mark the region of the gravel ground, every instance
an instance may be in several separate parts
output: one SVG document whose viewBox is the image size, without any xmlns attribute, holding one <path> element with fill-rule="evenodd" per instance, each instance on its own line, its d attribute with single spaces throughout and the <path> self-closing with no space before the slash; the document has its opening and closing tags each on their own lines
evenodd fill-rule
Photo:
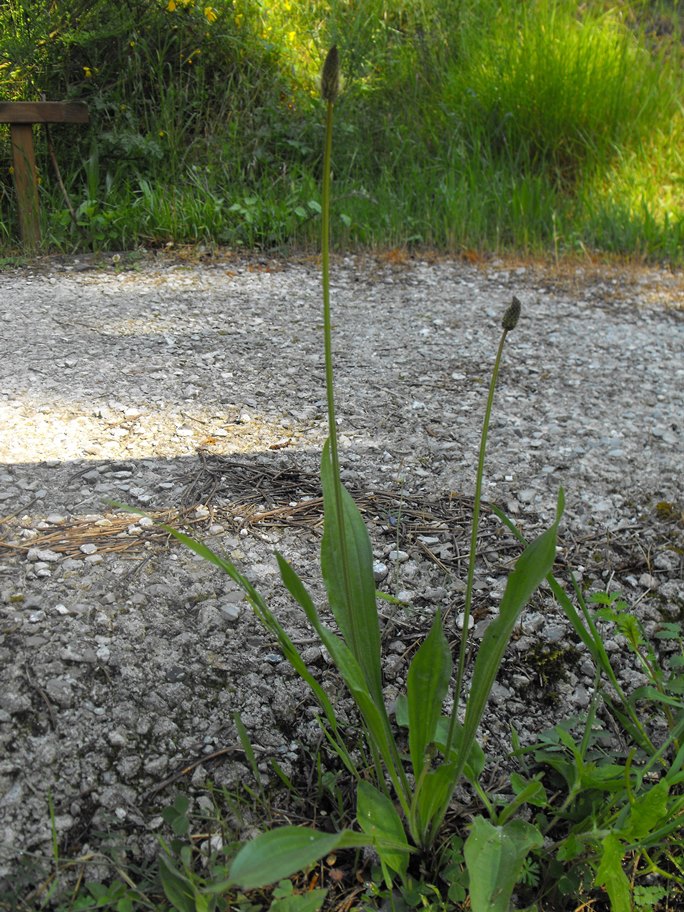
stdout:
<svg viewBox="0 0 684 912">
<path fill-rule="evenodd" d="M 50 796 L 64 854 L 92 852 L 118 838 L 128 858 L 154 853 L 161 811 L 179 788 L 201 802 L 206 781 L 230 788 L 250 779 L 231 718 L 239 711 L 264 769 L 270 756 L 295 776 L 318 737 L 312 704 L 228 578 L 160 534 L 149 521 L 115 510 L 112 499 L 182 523 L 235 561 L 266 596 L 320 678 L 339 691 L 325 656 L 279 587 L 274 550 L 281 549 L 321 598 L 316 562 L 321 527 L 316 468 L 326 431 L 319 282 L 316 262 L 220 259 L 194 262 L 165 258 L 48 259 L 0 276 L 0 877 L 15 883 L 22 859 L 36 872 L 50 863 Z M 681 273 L 580 265 L 560 270 L 501 262 L 428 261 L 391 256 L 379 259 L 343 259 L 334 264 L 333 308 L 343 472 L 370 522 L 378 583 L 407 604 L 382 607 L 388 701 L 402 689 L 412 646 L 438 606 L 446 613 L 456 647 L 479 428 L 503 311 L 515 293 L 523 302 L 523 317 L 507 344 L 490 435 L 485 492 L 533 535 L 552 516 L 559 485 L 568 499 L 558 558 L 592 586 L 622 591 L 652 631 L 661 619 L 683 619 L 681 467 L 684 390 L 684 280 Z M 536 598 L 515 634 L 484 725 L 483 740 L 495 755 L 505 752 L 511 719 L 527 742 L 548 724 L 586 707 L 592 691 L 592 665 L 571 637 L 567 623 L 546 591 Z M 509 536 L 486 510 L 476 586 L 475 639 L 491 618 L 516 551 Z M 606 636 L 625 683 L 640 683 L 620 640 Z"/>
</svg>

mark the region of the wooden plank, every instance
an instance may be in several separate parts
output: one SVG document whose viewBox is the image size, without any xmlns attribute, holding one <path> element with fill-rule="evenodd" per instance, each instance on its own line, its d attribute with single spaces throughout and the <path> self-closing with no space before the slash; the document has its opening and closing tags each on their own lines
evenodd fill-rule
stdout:
<svg viewBox="0 0 684 912">
<path fill-rule="evenodd" d="M 86 104 L 82 102 L 6 102 L 0 104 L 0 123 L 26 124 L 37 123 L 89 123 L 89 112 Z"/>
<path fill-rule="evenodd" d="M 24 245 L 31 249 L 37 247 L 40 241 L 38 186 L 31 124 L 13 123 L 10 128 L 13 154 L 14 178 L 17 196 L 21 237 Z"/>
</svg>

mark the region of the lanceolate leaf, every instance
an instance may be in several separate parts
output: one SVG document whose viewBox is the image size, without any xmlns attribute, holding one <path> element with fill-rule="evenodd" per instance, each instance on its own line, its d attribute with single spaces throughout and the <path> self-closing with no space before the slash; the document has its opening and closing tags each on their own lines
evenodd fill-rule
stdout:
<svg viewBox="0 0 684 912">
<path fill-rule="evenodd" d="M 354 776 L 358 775 L 356 769 L 339 732 L 333 707 L 325 691 L 310 673 L 302 659 L 297 652 L 298 663 L 294 662 L 287 656 L 294 668 L 309 685 L 325 713 L 327 719 L 332 730 L 334 747 L 343 760 L 347 768 Z M 290 593 L 304 610 L 307 618 L 319 635 L 322 626 L 312 599 L 298 575 L 282 555 L 276 551 L 276 555 L 282 579 Z"/>
<path fill-rule="evenodd" d="M 195 912 L 195 897 L 196 891 L 190 880 L 179 871 L 167 855 L 161 854 L 159 858 L 159 873 L 165 895 L 173 907 L 178 912 Z"/>
<path fill-rule="evenodd" d="M 463 771 L 469 781 L 473 782 L 479 779 L 485 765 L 485 755 L 477 740 L 473 739 L 469 742 L 465 765 Z M 442 716 L 438 721 L 435 738 L 435 742 L 439 749 L 444 753 L 446 749 L 450 719 Z M 455 723 L 449 760 L 453 762 L 460 754 L 463 738 L 463 726 L 459 723 Z"/>
<path fill-rule="evenodd" d="M 340 848 L 368 845 L 371 841 L 368 836 L 347 830 L 330 834 L 303 827 L 283 827 L 266 832 L 247 843 L 241 848 L 230 867 L 229 880 L 243 889 L 253 889 L 268 885 L 308 867 L 322 857 Z"/>
<path fill-rule="evenodd" d="M 477 741 L 473 740 L 470 744 L 464 772 L 469 781 L 474 781 L 480 777 L 485 765 L 485 755 Z M 451 721 L 449 717 L 441 716 L 437 722 L 434 738 L 434 743 L 445 756 L 449 728 Z M 399 695 L 395 702 L 395 716 L 398 725 L 408 728 L 408 702 L 405 695 Z M 456 721 L 454 727 L 449 761 L 453 762 L 460 754 L 462 739 L 462 725 Z"/>
<path fill-rule="evenodd" d="M 407 791 L 405 786 L 400 787 L 400 779 L 403 775 L 398 760 L 398 754 L 383 701 L 376 703 L 371 694 L 366 678 L 360 665 L 350 648 L 321 622 L 313 602 L 301 581 L 284 558 L 277 554 L 281 575 L 288 589 L 303 608 L 309 621 L 332 658 L 361 713 L 369 735 L 380 752 L 395 787 L 403 794 Z"/>
<path fill-rule="evenodd" d="M 323 643 L 332 657 L 335 664 L 350 692 L 362 716 L 369 738 L 380 753 L 386 769 L 403 807 L 407 808 L 406 796 L 409 790 L 399 755 L 384 704 L 377 705 L 371 695 L 361 669 L 353 654 L 343 641 L 323 627 L 319 634 Z"/>
<path fill-rule="evenodd" d="M 557 531 L 563 510 L 564 500 L 562 489 L 559 494 L 556 518 L 551 527 L 525 548 L 508 579 L 497 617 L 488 627 L 484 635 L 476 658 L 463 727 L 463 744 L 464 752 L 459 760 L 459 775 L 463 767 L 470 743 L 474 738 L 507 645 L 520 614 L 532 595 L 551 570 L 555 559 Z"/>
<path fill-rule="evenodd" d="M 513 820 L 503 826 L 495 826 L 480 816 L 473 820 L 471 832 L 464 846 L 464 856 L 469 876 L 471 909 L 475 912 L 509 912 L 510 898 L 523 866 L 525 859 L 531 848 L 543 846 L 543 837 L 536 827 L 521 820 Z"/>
<path fill-rule="evenodd" d="M 323 448 L 321 471 L 324 505 L 324 533 L 321 548 L 321 567 L 331 607 L 343 637 L 362 669 L 374 701 L 379 705 L 383 702 L 382 691 L 380 634 L 376 601 L 372 548 L 366 527 L 353 499 L 335 476 L 332 467 L 329 440 Z M 338 494 L 342 516 L 338 509 Z"/>
<path fill-rule="evenodd" d="M 431 630 L 412 660 L 407 677 L 407 691 L 409 734 L 409 747 L 414 776 L 418 781 L 424 765 L 426 751 L 435 738 L 436 729 L 450 680 L 452 664 L 450 648 L 442 629 L 440 612 L 437 612 Z"/>
<path fill-rule="evenodd" d="M 432 840 L 433 824 L 448 804 L 454 789 L 456 764 L 452 763 L 443 763 L 435 769 L 426 773 L 420 782 L 413 799 L 410 818 L 412 835 L 418 845 L 427 847 Z"/>
<path fill-rule="evenodd" d="M 357 821 L 362 830 L 372 838 L 374 846 L 384 863 L 395 873 L 404 878 L 408 869 L 409 848 L 403 824 L 391 800 L 368 782 L 361 780 L 357 787 Z"/>
<path fill-rule="evenodd" d="M 163 524 L 158 525 L 195 553 L 222 570 L 244 591 L 256 615 L 262 623 L 276 638 L 285 658 L 311 689 L 323 711 L 332 731 L 332 743 L 350 772 L 356 774 L 355 768 L 340 736 L 333 707 L 326 693 L 309 671 L 292 641 L 263 598 L 247 578 L 238 571 L 234 564 L 218 555 L 207 546 L 170 526 Z M 277 555 L 283 580 L 291 593 L 306 610 L 310 606 L 315 616 L 313 604 L 298 576 L 281 556 Z M 114 505 L 126 511 L 139 515 L 147 515 L 138 510 L 116 503 Z"/>
</svg>

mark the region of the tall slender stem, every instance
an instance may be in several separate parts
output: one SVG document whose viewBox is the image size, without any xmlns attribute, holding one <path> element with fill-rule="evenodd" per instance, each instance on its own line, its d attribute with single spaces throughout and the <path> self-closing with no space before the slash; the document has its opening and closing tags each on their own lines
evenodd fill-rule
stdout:
<svg viewBox="0 0 684 912">
<path fill-rule="evenodd" d="M 323 293 L 325 369 L 330 451 L 334 484 L 334 492 L 341 553 L 339 556 L 342 569 L 346 600 L 351 608 L 351 584 L 349 564 L 346 545 L 342 490 L 334 397 L 334 379 L 332 345 L 332 326 L 330 296 L 330 208 L 331 186 L 331 163 L 334 101 L 329 99 L 327 103 L 322 188 L 322 277 Z"/>
<path fill-rule="evenodd" d="M 462 630 L 454 694 L 454 703 L 449 726 L 446 748 L 447 758 L 451 749 L 460 702 L 464 675 L 472 601 L 481 499 L 488 431 L 496 386 L 502 354 L 508 330 L 504 328 L 499 344 L 492 373 L 482 430 L 477 470 L 467 578 Z"/>
<path fill-rule="evenodd" d="M 330 446 L 333 472 L 335 479 L 339 479 L 339 456 L 334 397 L 334 380 L 332 350 L 332 330 L 330 296 L 330 207 L 331 185 L 331 164 L 333 121 L 333 102 L 328 100 L 327 105 L 322 186 L 322 273 L 323 295 L 325 371 Z"/>
</svg>

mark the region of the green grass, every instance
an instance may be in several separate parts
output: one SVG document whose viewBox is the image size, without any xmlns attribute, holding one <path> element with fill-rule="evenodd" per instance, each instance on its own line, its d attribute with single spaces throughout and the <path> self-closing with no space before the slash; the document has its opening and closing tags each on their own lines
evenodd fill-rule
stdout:
<svg viewBox="0 0 684 912">
<path fill-rule="evenodd" d="M 53 174 L 43 131 L 37 130 L 44 246 L 50 250 L 125 249 L 162 244 L 208 242 L 239 248 L 310 247 L 317 239 L 321 136 L 315 100 L 318 64 L 331 40 L 340 45 L 345 81 L 336 123 L 332 231 L 336 247 L 427 245 L 454 253 L 466 249 L 534 254 L 594 251 L 681 262 L 684 236 L 684 86 L 679 2 L 624 0 L 616 6 L 555 0 L 512 2 L 366 0 L 360 11 L 339 0 L 209 2 L 131 0 L 126 4 L 87 0 L 11 0 L 0 9 L 0 91 L 6 99 L 79 98 L 90 104 L 92 126 L 53 126 L 52 137 L 76 220 L 72 219 Z M 0 144 L 0 247 L 10 252 L 19 246 L 7 128 Z"/>
</svg>

